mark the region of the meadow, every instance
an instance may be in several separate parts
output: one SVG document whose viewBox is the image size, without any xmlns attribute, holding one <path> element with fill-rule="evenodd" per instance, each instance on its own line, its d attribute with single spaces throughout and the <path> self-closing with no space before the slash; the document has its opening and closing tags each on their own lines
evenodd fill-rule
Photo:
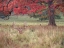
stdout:
<svg viewBox="0 0 64 48">
<path fill-rule="evenodd" d="M 27 16 L 21 16 L 23 17 L 19 16 L 18 17 L 12 16 L 10 16 L 10 18 L 11 19 L 7 20 L 0 19 L 0 48 L 64 48 L 64 18 L 62 15 L 62 19 L 56 19 L 56 22 L 57 26 L 56 27 L 54 26 L 55 27 L 49 26 L 47 26 L 48 22 L 48 20 L 40 21 L 38 21 L 38 18 L 34 19 L 36 18 L 31 18 Z"/>
<path fill-rule="evenodd" d="M 11 15 L 9 20 L 5 20 L 0 18 L 0 24 L 4 25 L 7 24 L 12 25 L 12 24 L 14 21 L 16 25 L 23 25 L 25 22 L 29 25 L 40 25 L 38 24 L 47 25 L 48 24 L 48 20 L 39 21 L 39 18 L 31 18 L 27 15 L 20 15 L 22 16 L 18 15 L 16 16 L 12 15 L 12 17 Z M 61 19 L 57 19 L 55 20 L 57 25 L 60 26 L 64 26 L 64 16 L 61 14 L 60 13 Z"/>
</svg>

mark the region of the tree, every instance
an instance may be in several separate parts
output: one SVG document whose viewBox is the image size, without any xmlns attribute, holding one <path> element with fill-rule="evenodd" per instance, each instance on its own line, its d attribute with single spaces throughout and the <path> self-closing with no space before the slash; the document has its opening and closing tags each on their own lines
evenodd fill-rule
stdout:
<svg viewBox="0 0 64 48">
<path fill-rule="evenodd" d="M 55 3 L 55 8 L 61 12 L 63 12 L 64 15 L 64 0 L 53 0 L 57 3 Z"/>
<path fill-rule="evenodd" d="M 0 11 L 3 9 L 4 13 L 8 15 L 9 13 L 9 12 L 13 11 L 14 13 L 14 14 L 18 15 L 19 14 L 32 14 L 43 11 L 43 10 L 48 9 L 48 15 L 49 21 L 49 25 L 56 26 L 55 21 L 55 9 L 59 7 L 60 9 L 63 13 L 64 12 L 64 8 L 62 4 L 62 0 L 0 0 L 0 2 L 1 4 L 0 4 L 1 9 L 0 7 Z M 6 7 L 2 8 L 3 5 L 1 5 L 2 4 L 4 4 L 5 6 Z M 58 6 L 62 6 L 60 7 Z M 6 12 L 7 10 L 7 14 Z M 63 2 L 63 4 L 64 4 L 64 3 Z M 61 10 L 61 8 L 62 8 L 62 9 Z"/>
<path fill-rule="evenodd" d="M 49 25 L 56 26 L 54 17 L 55 13 L 54 15 L 55 10 L 53 6 L 53 0 L 49 0 L 48 3 L 48 11 L 49 21 Z"/>
<path fill-rule="evenodd" d="M 49 24 L 48 25 L 56 26 L 56 23 L 55 23 L 55 10 L 56 8 L 55 8 L 57 6 L 57 4 L 59 5 L 58 7 L 60 6 L 63 6 L 64 4 L 62 4 L 62 0 L 43 0 L 43 1 L 39 0 L 38 1 L 36 0 L 38 4 L 39 3 L 40 5 L 42 5 L 42 3 L 45 3 L 48 4 L 48 18 L 49 18 Z M 64 8 L 62 7 L 60 8 L 61 11 L 64 12 Z M 54 1 L 56 1 L 57 4 L 56 5 L 53 4 L 55 3 Z M 35 2 L 35 1 L 32 1 Z M 61 4 L 61 5 L 58 4 Z M 35 13 L 35 10 L 34 10 Z M 63 8 L 61 9 L 61 8 Z M 53 2 L 54 2 L 54 3 Z M 33 6 L 32 6 L 33 7 Z M 33 12 L 33 11 L 32 12 Z"/>
<path fill-rule="evenodd" d="M 6 19 L 9 19 L 9 15 L 11 14 L 11 11 L 8 10 L 8 4 L 9 4 L 11 0 L 1 0 L 0 3 L 0 11 L 1 15 L 0 16 L 3 16 L 5 20 Z"/>
</svg>

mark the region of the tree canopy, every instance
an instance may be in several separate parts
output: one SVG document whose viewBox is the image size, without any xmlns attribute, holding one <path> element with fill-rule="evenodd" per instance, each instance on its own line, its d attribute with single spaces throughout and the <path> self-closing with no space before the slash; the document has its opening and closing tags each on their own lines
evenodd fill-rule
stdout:
<svg viewBox="0 0 64 48">
<path fill-rule="evenodd" d="M 9 13 L 13 11 L 14 13 L 14 14 L 18 15 L 19 14 L 26 14 L 37 13 L 37 11 L 40 15 L 42 13 L 40 12 L 46 9 L 48 9 L 48 17 L 51 17 L 49 18 L 50 24 L 55 24 L 52 22 L 56 22 L 54 20 L 54 14 L 56 9 L 59 9 L 61 13 L 62 11 L 64 14 L 64 0 L 0 0 L 0 14 L 2 12 L 6 15 L 11 14 Z"/>
</svg>

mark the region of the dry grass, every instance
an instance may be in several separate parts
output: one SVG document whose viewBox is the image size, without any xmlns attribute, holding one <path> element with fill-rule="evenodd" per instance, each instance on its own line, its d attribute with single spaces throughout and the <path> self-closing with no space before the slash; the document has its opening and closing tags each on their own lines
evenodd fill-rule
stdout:
<svg viewBox="0 0 64 48">
<path fill-rule="evenodd" d="M 21 25 L 0 25 L 0 48 L 64 48 L 64 26 L 54 27 L 49 26 L 35 25 L 36 26 L 32 25 L 27 25 L 29 26 Z"/>
</svg>

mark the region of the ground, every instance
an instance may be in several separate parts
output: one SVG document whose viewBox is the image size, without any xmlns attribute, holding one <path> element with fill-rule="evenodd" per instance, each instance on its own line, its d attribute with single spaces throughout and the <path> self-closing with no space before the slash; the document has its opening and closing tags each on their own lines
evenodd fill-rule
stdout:
<svg viewBox="0 0 64 48">
<path fill-rule="evenodd" d="M 26 17 L 17 17 L 19 18 L 12 16 L 11 16 L 9 20 L 6 20 L 0 19 L 0 48 L 64 48 L 64 20 L 63 16 L 62 19 L 60 19 L 56 20 L 57 27 L 56 25 L 56 27 L 54 26 L 55 27 L 49 26 L 47 26 L 48 22 L 48 20 L 42 21 L 43 22 L 39 21 L 38 20 L 38 19 Z"/>
</svg>

